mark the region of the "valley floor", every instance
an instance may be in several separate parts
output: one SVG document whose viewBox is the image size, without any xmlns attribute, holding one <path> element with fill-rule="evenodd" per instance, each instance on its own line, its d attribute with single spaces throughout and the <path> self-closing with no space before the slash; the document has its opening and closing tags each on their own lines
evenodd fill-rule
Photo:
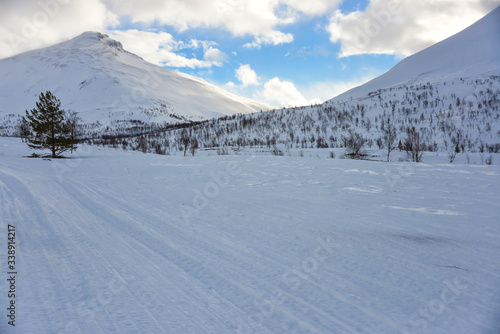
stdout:
<svg viewBox="0 0 500 334">
<path fill-rule="evenodd" d="M 497 333 L 500 323 L 500 166 L 362 161 L 308 157 L 278 157 L 261 155 L 201 156 L 189 157 L 155 155 L 84 146 L 70 159 L 47 160 L 23 158 L 30 153 L 19 139 L 0 138 L 0 257 L 1 333 Z M 15 328 L 8 324 L 9 289 L 7 261 L 8 224 L 16 227 Z"/>
</svg>

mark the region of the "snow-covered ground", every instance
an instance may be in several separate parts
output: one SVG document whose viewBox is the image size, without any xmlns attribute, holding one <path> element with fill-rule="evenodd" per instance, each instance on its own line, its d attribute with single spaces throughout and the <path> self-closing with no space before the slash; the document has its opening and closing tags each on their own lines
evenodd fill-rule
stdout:
<svg viewBox="0 0 500 334">
<path fill-rule="evenodd" d="M 84 146 L 70 159 L 49 161 L 21 157 L 31 153 L 19 139 L 0 138 L 1 310 L 0 333 L 387 333 L 497 333 L 500 326 L 500 167 L 475 164 L 413 163 L 343 160 L 311 157 L 256 155 L 210 156 L 206 153 L 195 157 L 163 156 Z M 16 228 L 16 327 L 8 326 L 7 224 Z"/>
</svg>

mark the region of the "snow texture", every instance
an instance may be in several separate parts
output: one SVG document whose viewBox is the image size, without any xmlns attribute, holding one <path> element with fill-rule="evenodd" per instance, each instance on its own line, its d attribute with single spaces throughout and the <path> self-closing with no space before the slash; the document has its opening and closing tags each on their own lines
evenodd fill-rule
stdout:
<svg viewBox="0 0 500 334">
<path fill-rule="evenodd" d="M 73 158 L 48 161 L 21 157 L 30 152 L 19 139 L 1 138 L 0 143 L 0 203 L 1 247 L 5 255 L 7 224 L 16 226 L 17 260 L 16 332 L 2 316 L 1 333 L 498 333 L 500 302 L 500 224 L 500 166 L 399 163 L 254 155 L 175 157 L 82 146 Z M 6 314 L 8 281 L 1 279 L 2 308 Z M 8 271 L 2 260 L 2 275 Z"/>
</svg>

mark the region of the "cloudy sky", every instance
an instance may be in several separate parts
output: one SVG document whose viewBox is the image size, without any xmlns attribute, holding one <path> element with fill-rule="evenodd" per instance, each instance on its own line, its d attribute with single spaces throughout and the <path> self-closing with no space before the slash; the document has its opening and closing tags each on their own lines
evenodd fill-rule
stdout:
<svg viewBox="0 0 500 334">
<path fill-rule="evenodd" d="M 327 100 L 388 70 L 403 58 L 452 35 L 467 27 L 500 5 L 500 0 L 256 0 L 0 0 L 0 58 L 9 57 L 22 52 L 54 44 L 74 37 L 85 31 L 100 31 L 123 43 L 125 48 L 152 63 L 200 77 L 235 93 L 280 106 L 301 105 Z"/>
</svg>

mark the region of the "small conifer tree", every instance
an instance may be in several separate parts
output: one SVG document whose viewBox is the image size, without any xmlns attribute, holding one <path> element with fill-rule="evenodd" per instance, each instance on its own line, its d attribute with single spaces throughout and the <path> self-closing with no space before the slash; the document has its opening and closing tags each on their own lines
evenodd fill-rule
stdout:
<svg viewBox="0 0 500 334">
<path fill-rule="evenodd" d="M 66 118 L 66 114 L 64 110 L 60 108 L 61 103 L 49 90 L 45 93 L 41 93 L 34 109 L 30 112 L 26 110 L 26 116 L 22 118 L 22 123 L 29 125 L 29 131 L 25 132 L 27 145 L 31 148 L 40 150 L 47 149 L 51 151 L 52 158 L 56 158 L 62 153 L 68 150 L 73 149 L 76 139 L 71 137 L 71 125 Z"/>
</svg>

